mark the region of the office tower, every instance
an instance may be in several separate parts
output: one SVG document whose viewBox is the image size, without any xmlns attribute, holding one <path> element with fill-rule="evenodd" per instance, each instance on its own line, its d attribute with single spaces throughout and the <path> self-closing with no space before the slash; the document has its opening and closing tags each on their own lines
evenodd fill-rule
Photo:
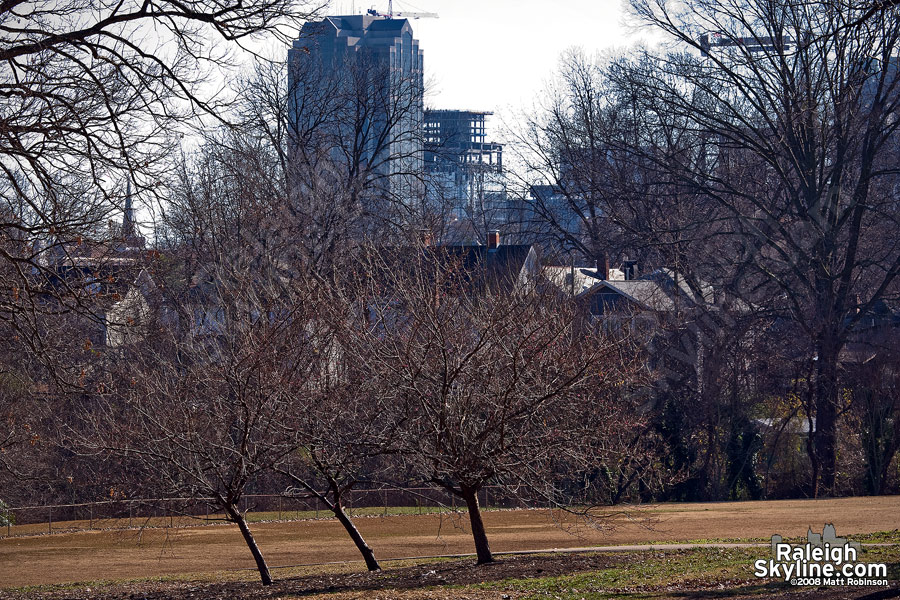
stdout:
<svg viewBox="0 0 900 600">
<path fill-rule="evenodd" d="M 364 15 L 330 17 L 305 24 L 288 57 L 289 111 L 295 160 L 318 161 L 327 155 L 331 177 L 337 181 L 351 181 L 356 188 L 363 213 L 378 214 L 419 203 L 422 193 L 423 55 L 408 20 Z"/>
</svg>

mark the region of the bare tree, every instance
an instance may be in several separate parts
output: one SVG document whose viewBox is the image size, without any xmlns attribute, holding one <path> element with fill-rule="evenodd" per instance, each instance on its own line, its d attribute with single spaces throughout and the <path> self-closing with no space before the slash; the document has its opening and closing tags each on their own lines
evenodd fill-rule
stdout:
<svg viewBox="0 0 900 600">
<path fill-rule="evenodd" d="M 898 354 L 895 325 L 886 323 L 882 304 L 882 311 L 876 311 L 864 318 L 859 329 L 848 344 L 848 383 L 853 395 L 850 411 L 851 422 L 858 431 L 864 467 L 862 474 L 862 488 L 866 494 L 881 495 L 889 493 L 897 488 L 897 453 L 900 448 L 900 396 L 896 382 L 898 374 Z M 842 429 L 849 434 L 850 426 Z"/>
<path fill-rule="evenodd" d="M 370 347 L 361 357 L 380 378 L 383 394 L 408 417 L 404 427 L 404 454 L 411 463 L 412 473 L 462 499 L 467 506 L 479 564 L 493 561 L 477 495 L 488 482 L 526 487 L 533 492 L 554 481 L 554 464 L 577 455 L 579 449 L 596 449 L 595 440 L 603 440 L 603 432 L 622 423 L 612 399 L 619 396 L 627 373 L 624 343 L 598 334 L 587 335 L 579 327 L 572 304 L 560 303 L 526 286 L 518 288 L 508 274 L 485 264 L 464 270 L 456 257 L 444 255 L 439 247 L 425 252 L 413 250 L 398 263 L 391 261 L 383 264 L 370 295 Z"/>
<path fill-rule="evenodd" d="M 351 264 L 350 248 L 329 248 L 306 229 L 309 209 L 285 198 L 285 173 L 278 170 L 277 130 L 261 136 L 263 124 L 276 128 L 278 124 L 250 114 L 248 128 L 239 132 L 220 132 L 210 136 L 189 169 L 184 171 L 180 192 L 168 213 L 171 238 L 181 262 L 177 274 L 212 287 L 213 297 L 193 310 L 200 310 L 218 328 L 216 312 L 225 298 L 240 297 L 253 289 L 259 290 L 243 302 L 264 313 L 296 337 L 298 343 L 280 348 L 285 360 L 305 367 L 282 377 L 276 386 L 288 405 L 281 406 L 279 435 L 273 438 L 261 460 L 278 458 L 255 466 L 259 473 L 270 472 L 269 483 L 288 495 L 312 497 L 329 508 L 359 548 L 370 570 L 379 568 L 373 552 L 352 521 L 344 503 L 347 493 L 363 479 L 371 480 L 377 477 L 378 457 L 390 453 L 390 415 L 373 390 L 369 378 L 357 367 L 352 350 L 359 322 L 357 301 L 351 292 L 359 286 L 355 278 L 341 276 L 343 265 Z M 220 335 L 230 348 L 239 348 L 253 341 L 223 325 Z M 279 71 L 267 69 L 256 73 L 256 77 L 276 75 Z M 180 312 L 188 319 L 196 319 L 189 305 Z M 170 289 L 182 288 L 184 283 L 172 282 Z M 247 110 L 259 104 L 247 103 Z"/>
<path fill-rule="evenodd" d="M 589 261 L 607 264 L 616 245 L 612 239 L 607 207 L 612 196 L 620 191 L 613 183 L 607 159 L 611 131 L 617 127 L 615 116 L 607 108 L 607 99 L 601 82 L 602 70 L 578 52 L 573 51 L 562 59 L 560 71 L 538 109 L 523 117 L 523 125 L 516 135 L 525 172 L 521 174 L 523 187 L 519 192 L 528 208 L 522 228 L 540 240 L 548 254 L 573 254 Z"/>
<path fill-rule="evenodd" d="M 315 317 L 305 328 L 329 332 L 320 336 L 313 359 L 316 363 L 314 372 L 304 379 L 291 382 L 289 388 L 293 409 L 284 425 L 293 433 L 296 451 L 274 470 L 288 479 L 295 493 L 315 498 L 326 506 L 343 526 L 361 554 L 369 570 L 380 570 L 374 553 L 350 516 L 346 502 L 350 491 L 361 484 L 377 484 L 385 480 L 395 464 L 392 458 L 400 449 L 398 431 L 406 416 L 379 389 L 376 379 L 366 366 L 365 324 L 356 292 L 360 288 L 354 277 L 345 277 L 339 285 L 318 286 Z"/>
<path fill-rule="evenodd" d="M 205 2 L 175 3 L 31 2 L 4 7 L 2 91 L 4 95 L 2 157 L 2 235 L 18 235 L 30 245 L 36 239 L 48 244 L 97 233 L 112 208 L 124 205 L 124 178 L 130 179 L 136 191 L 152 194 L 162 182 L 172 133 L 197 124 L 194 120 L 205 115 L 221 116 L 226 97 L 216 93 L 218 70 L 230 64 L 229 50 L 268 32 L 287 41 L 316 7 L 295 5 L 285 0 L 253 2 L 211 3 Z M 33 254 L 3 254 L 5 260 L 38 268 L 42 266 Z"/>
<path fill-rule="evenodd" d="M 757 350 L 750 332 L 767 324 L 765 312 L 745 302 L 735 303 L 723 273 L 709 274 L 710 258 L 729 251 L 722 237 L 729 232 L 720 207 L 688 187 L 665 165 L 699 156 L 697 140 L 684 117 L 662 112 L 638 77 L 616 77 L 623 70 L 629 72 L 651 67 L 650 58 L 610 57 L 601 61 L 574 51 L 563 56 L 559 83 L 546 89 L 541 108 L 528 117 L 520 135 L 528 164 L 524 177 L 531 187 L 529 227 L 546 246 L 574 253 L 572 260 L 596 260 L 601 277 L 608 257 L 632 260 L 631 278 L 665 277 L 671 285 L 672 308 L 654 316 L 656 328 L 646 346 L 648 364 L 653 366 L 652 402 L 645 413 L 652 427 L 647 436 L 663 442 L 657 448 L 662 469 L 646 481 L 668 481 L 670 486 L 646 485 L 640 489 L 644 499 L 660 494 L 682 499 L 723 498 L 730 458 L 726 448 L 733 424 L 744 419 L 757 396 L 743 363 Z M 637 475 L 623 472 L 620 482 L 629 484 Z M 621 313 L 610 318 L 631 318 Z"/>
<path fill-rule="evenodd" d="M 279 415 L 280 441 L 271 440 L 270 452 L 278 459 L 262 466 L 276 474 L 288 484 L 283 494 L 314 498 L 333 513 L 359 551 L 370 571 L 380 570 L 373 550 L 367 543 L 348 511 L 347 496 L 360 483 L 380 483 L 391 466 L 389 459 L 399 449 L 396 442 L 398 423 L 404 417 L 381 396 L 375 382 L 355 351 L 359 344 L 355 336 L 360 333 L 358 307 L 355 302 L 348 303 L 345 289 L 312 276 L 283 295 L 305 307 L 304 314 L 294 313 L 289 316 L 291 333 L 306 342 L 282 349 L 292 361 L 305 366 L 280 380 L 280 391 L 289 401 L 289 408 Z"/>
<path fill-rule="evenodd" d="M 252 554 L 264 585 L 272 583 L 268 567 L 250 529 L 240 502 L 249 487 L 297 450 L 291 430 L 285 427 L 295 409 L 287 382 L 306 379 L 315 363 L 310 359 L 321 342 L 305 324 L 314 305 L 301 296 L 300 287 L 286 294 L 284 277 L 267 267 L 265 260 L 252 256 L 242 265 L 239 255 L 232 255 L 227 265 L 208 265 L 186 298 L 179 299 L 180 326 L 151 321 L 148 334 L 109 358 L 105 376 L 97 380 L 96 400 L 81 412 L 81 420 L 73 430 L 75 447 L 83 452 L 122 461 L 131 472 L 132 493 L 148 493 L 153 497 L 200 498 L 225 514 L 225 520 L 237 524 Z"/>
<path fill-rule="evenodd" d="M 200 161 L 191 167 L 193 179 L 203 178 L 205 188 L 187 195 L 182 191 L 170 198 L 164 221 L 171 224 L 172 243 L 194 244 L 193 231 L 210 232 L 210 223 L 190 222 L 204 219 L 206 214 L 224 216 L 231 206 L 245 202 L 249 193 L 258 205 L 265 205 L 256 226 L 266 231 L 267 247 L 276 249 L 299 270 L 327 270 L 365 237 L 404 238 L 409 231 L 418 231 L 424 212 L 421 185 L 421 76 L 399 74 L 370 57 L 361 56 L 331 65 L 298 50 L 288 62 L 260 61 L 232 86 L 239 100 L 234 109 L 235 118 L 228 128 L 207 132 L 203 151 L 208 176 L 200 172 Z M 236 193 L 244 195 L 243 201 L 233 197 Z"/>
<path fill-rule="evenodd" d="M 255 560 L 263 585 L 272 581 L 266 561 L 251 532 L 240 503 L 245 494 L 297 450 L 293 433 L 285 426 L 294 410 L 289 384 L 306 379 L 316 367 L 314 349 L 323 344 L 316 330 L 306 327 L 315 308 L 308 283 L 292 260 L 292 249 L 273 227 L 271 208 L 277 200 L 266 193 L 268 182 L 260 177 L 252 153 L 229 153 L 221 138 L 213 138 L 197 152 L 194 162 L 185 160 L 166 217 L 170 247 L 166 248 L 167 269 L 157 273 L 165 306 L 134 325 L 123 346 L 106 350 L 93 369 L 91 395 L 95 399 L 80 411 L 69 442 L 81 453 L 126 463 L 133 476 L 122 486 L 132 495 L 201 499 L 225 514 L 225 520 L 236 523 Z"/>
</svg>

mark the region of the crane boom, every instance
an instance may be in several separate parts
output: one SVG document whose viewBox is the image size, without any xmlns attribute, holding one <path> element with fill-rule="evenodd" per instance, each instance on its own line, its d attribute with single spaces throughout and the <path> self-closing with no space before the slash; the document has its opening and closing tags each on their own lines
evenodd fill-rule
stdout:
<svg viewBox="0 0 900 600">
<path fill-rule="evenodd" d="M 390 19 L 397 18 L 415 19 L 424 18 L 437 18 L 440 16 L 436 13 L 426 12 L 400 12 L 394 13 L 393 8 L 393 0 L 388 0 L 388 13 L 381 13 L 373 8 L 367 10 L 368 15 Z"/>
<path fill-rule="evenodd" d="M 438 13 L 422 12 L 398 12 L 393 14 L 395 18 L 411 18 L 415 19 L 422 18 L 438 18 Z"/>
</svg>

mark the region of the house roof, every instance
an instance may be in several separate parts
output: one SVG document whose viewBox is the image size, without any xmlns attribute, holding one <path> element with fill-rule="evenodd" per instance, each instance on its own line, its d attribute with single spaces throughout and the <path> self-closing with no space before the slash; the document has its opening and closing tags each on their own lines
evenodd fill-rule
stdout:
<svg viewBox="0 0 900 600">
<path fill-rule="evenodd" d="M 678 294 L 672 294 L 656 281 L 640 280 L 614 281 L 601 281 L 591 289 L 592 293 L 601 293 L 604 288 L 609 289 L 626 297 L 644 308 L 656 311 L 671 311 L 677 309 L 675 298 Z"/>
<path fill-rule="evenodd" d="M 423 250 L 412 247 L 399 247 L 377 250 L 379 266 L 387 272 L 386 279 L 390 279 L 390 273 L 413 268 L 417 265 L 424 266 L 430 265 L 443 269 L 445 274 L 455 268 L 457 276 L 446 280 L 452 285 L 457 285 L 470 291 L 482 291 L 489 286 L 503 292 L 512 291 L 521 281 L 523 270 L 532 267 L 537 270 L 537 256 L 533 245 L 501 245 L 494 249 L 479 245 L 428 246 Z M 416 259 L 416 252 L 420 252 L 421 264 Z"/>
<path fill-rule="evenodd" d="M 571 295 L 574 283 L 574 295 L 578 296 L 587 291 L 603 280 L 598 275 L 596 268 L 563 266 L 544 266 L 543 271 L 544 276 L 564 292 Z M 618 269 L 610 269 L 609 278 L 613 280 L 624 280 L 624 273 Z M 574 281 L 571 278 L 574 274 Z"/>
<path fill-rule="evenodd" d="M 598 294 L 615 294 L 633 302 L 643 309 L 663 312 L 667 312 L 701 303 L 713 301 L 713 288 L 708 284 L 701 282 L 699 294 L 688 285 L 684 277 L 673 270 L 662 268 L 632 280 L 616 279 L 597 280 L 594 272 L 592 283 L 590 269 L 580 277 L 576 269 L 576 296 L 586 296 Z"/>
<path fill-rule="evenodd" d="M 534 246 L 528 245 L 501 245 L 494 249 L 490 249 L 486 246 L 478 245 L 456 245 L 454 246 L 440 246 L 430 249 L 430 252 L 461 260 L 461 269 L 467 272 L 473 272 L 482 268 L 486 277 L 504 277 L 511 274 L 518 275 Z"/>
</svg>

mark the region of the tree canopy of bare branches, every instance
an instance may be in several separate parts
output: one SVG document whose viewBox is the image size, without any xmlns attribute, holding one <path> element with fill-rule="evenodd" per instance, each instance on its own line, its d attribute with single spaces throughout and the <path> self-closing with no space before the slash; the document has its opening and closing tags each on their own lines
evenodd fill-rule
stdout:
<svg viewBox="0 0 900 600">
<path fill-rule="evenodd" d="M 555 481 L 554 468 L 569 458 L 583 467 L 597 458 L 606 431 L 626 424 L 615 400 L 622 399 L 626 381 L 630 381 L 627 342 L 581 330 L 572 304 L 524 285 L 520 287 L 501 280 L 509 274 L 495 274 L 500 281 L 483 282 L 484 288 L 474 283 L 489 266 L 481 264 L 466 272 L 452 256 L 446 256 L 439 249 L 412 252 L 405 267 L 380 270 L 387 273 L 369 296 L 370 347 L 360 356 L 381 380 L 381 392 L 405 415 L 402 456 L 410 461 L 412 473 L 464 500 L 467 506 L 479 563 L 493 561 L 481 516 L 477 493 L 489 482 L 525 488 L 537 497 L 546 498 Z"/>
</svg>

